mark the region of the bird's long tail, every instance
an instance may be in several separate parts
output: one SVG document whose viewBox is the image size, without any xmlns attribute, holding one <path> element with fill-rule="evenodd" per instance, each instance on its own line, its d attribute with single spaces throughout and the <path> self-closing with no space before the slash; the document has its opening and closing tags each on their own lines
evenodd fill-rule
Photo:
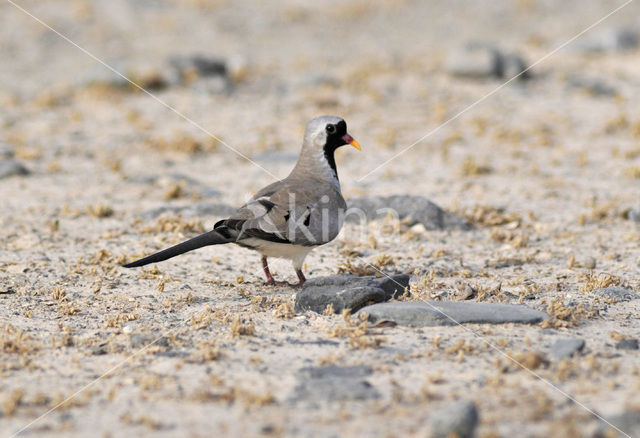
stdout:
<svg viewBox="0 0 640 438">
<path fill-rule="evenodd" d="M 160 262 L 176 256 L 205 246 L 228 243 L 234 240 L 224 236 L 215 229 L 195 237 L 179 244 L 143 258 L 139 260 L 123 265 L 125 268 L 131 268 L 143 266 L 152 263 Z"/>
</svg>

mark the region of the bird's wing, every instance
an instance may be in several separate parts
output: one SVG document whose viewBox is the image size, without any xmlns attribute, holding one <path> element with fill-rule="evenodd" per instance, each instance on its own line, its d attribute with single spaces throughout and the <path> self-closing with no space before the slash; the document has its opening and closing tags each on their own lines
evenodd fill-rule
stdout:
<svg viewBox="0 0 640 438">
<path fill-rule="evenodd" d="M 249 238 L 254 238 L 279 243 L 307 246 L 320 245 L 332 240 L 336 233 L 329 231 L 323 233 L 322 221 L 334 220 L 337 213 L 330 210 L 323 211 L 324 204 L 320 199 L 328 192 L 324 188 L 313 185 L 306 187 L 279 182 L 262 190 L 228 219 L 218 222 L 213 229 L 223 233 L 227 232 L 238 241 Z M 331 198 L 335 197 L 335 193 L 329 193 Z M 342 197 L 335 191 L 344 205 Z M 335 205 L 335 202 L 327 204 Z"/>
</svg>

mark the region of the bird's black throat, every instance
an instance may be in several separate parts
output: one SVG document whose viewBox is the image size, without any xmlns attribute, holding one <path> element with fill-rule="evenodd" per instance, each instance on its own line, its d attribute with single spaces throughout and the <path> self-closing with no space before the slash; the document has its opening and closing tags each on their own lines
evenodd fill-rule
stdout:
<svg viewBox="0 0 640 438">
<path fill-rule="evenodd" d="M 342 120 L 336 124 L 336 132 L 332 134 L 328 134 L 326 142 L 324 148 L 324 154 L 328 164 L 333 171 L 338 180 L 338 176 L 334 154 L 336 149 L 347 144 L 342 138 L 347 134 L 347 129 L 346 122 Z"/>
</svg>

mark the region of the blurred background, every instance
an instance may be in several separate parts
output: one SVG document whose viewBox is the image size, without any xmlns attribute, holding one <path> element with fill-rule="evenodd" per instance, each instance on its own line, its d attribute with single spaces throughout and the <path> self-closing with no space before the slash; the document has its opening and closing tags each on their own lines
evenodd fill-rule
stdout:
<svg viewBox="0 0 640 438">
<path fill-rule="evenodd" d="M 361 179 L 398 152 L 422 138 L 403 162 L 421 161 L 431 180 L 419 188 L 435 196 L 451 188 L 451 180 L 439 185 L 449 173 L 498 173 L 526 166 L 566 174 L 564 164 L 587 163 L 610 155 L 611 148 L 625 149 L 639 131 L 638 96 L 638 4 L 631 3 L 458 118 L 459 113 L 623 4 L 615 1 L 563 2 L 526 0 L 490 2 L 445 1 L 317 2 L 283 1 L 268 5 L 251 2 L 205 1 L 74 1 L 16 2 L 92 55 L 88 55 L 7 1 L 0 5 L 2 68 L 0 72 L 0 110 L 4 148 L 31 162 L 28 167 L 38 171 L 79 169 L 87 165 L 68 161 L 90 151 L 107 165 L 94 169 L 93 177 L 115 167 L 127 175 L 146 171 L 137 162 L 166 168 L 150 154 L 217 152 L 200 158 L 213 168 L 239 159 L 251 176 L 243 189 L 248 192 L 262 184 L 263 171 L 247 162 L 208 133 L 250 158 L 276 176 L 283 177 L 295 158 L 305 123 L 317 114 L 337 114 L 346 118 L 366 152 L 343 166 L 342 178 Z M 368 189 L 376 181 L 402 171 L 402 161 L 382 168 L 358 183 L 359 189 Z M 93 55 L 147 90 L 194 123 L 185 120 L 96 61 Z M 508 147 L 518 150 L 492 164 L 494 153 Z M 624 178 L 638 174 L 636 166 L 617 171 Z M 624 136 L 607 141 L 606 136 L 624 131 Z M 213 177 L 206 182 L 210 186 L 223 183 Z M 378 190 L 392 190 L 383 183 Z"/>
<path fill-rule="evenodd" d="M 291 302 L 292 291 L 263 291 L 256 255 L 233 247 L 188 255 L 153 272 L 122 272 L 121 261 L 205 230 L 263 186 L 287 175 L 296 161 L 306 123 L 320 114 L 342 115 L 363 150 L 338 150 L 338 170 L 345 198 L 406 194 L 424 196 L 475 225 L 474 231 L 418 229 L 383 241 L 333 242 L 308 257 L 310 277 L 335 274 L 344 260 L 383 260 L 385 269 L 418 274 L 425 294 L 453 291 L 470 280 L 488 301 L 520 303 L 553 313 L 556 332 L 535 327 L 495 329 L 495 343 L 518 352 L 598 412 L 616 415 L 638 404 L 637 371 L 631 351 L 622 353 L 612 345 L 613 332 L 639 338 L 635 304 L 621 304 L 620 313 L 590 312 L 594 288 L 618 284 L 637 289 L 640 275 L 640 193 L 640 2 L 619 0 L 368 1 L 82 0 L 0 0 L 0 243 L 0 296 L 7 300 L 0 321 L 20 328 L 2 334 L 19 340 L 23 330 L 40 344 L 10 357 L 0 391 L 19 389 L 25 396 L 11 398 L 20 409 L 0 417 L 15 430 L 55 403 L 37 395 L 42 388 L 68 396 L 142 345 L 120 328 L 157 333 L 191 318 L 194 308 L 209 318 L 204 325 L 192 321 L 166 356 L 141 355 L 128 375 L 103 392 L 87 394 L 87 406 L 49 416 L 45 427 L 94 431 L 94 425 L 159 429 L 153 421 L 126 418 L 120 408 L 135 404 L 142 419 L 154 412 L 170 428 L 198 426 L 201 436 L 209 436 L 215 422 L 222 432 L 248 424 L 242 405 L 194 394 L 182 412 L 185 388 L 216 386 L 210 367 L 234 385 L 265 389 L 265 409 L 255 411 L 254 430 L 298 432 L 310 422 L 340 435 L 334 418 L 347 418 L 338 407 L 321 415 L 311 408 L 296 424 L 285 402 L 294 385 L 293 373 L 333 348 L 327 330 L 343 323 L 339 317 L 319 316 L 314 319 L 274 319 L 272 311 Z M 421 429 L 423 421 L 406 413 L 431 412 L 405 403 L 425 377 L 425 360 L 447 378 L 432 376 L 422 402 L 469 396 L 478 401 L 484 437 L 499 429 L 506 436 L 520 435 L 525 420 L 529 436 L 551 436 L 571 427 L 576 436 L 591 415 L 530 375 L 500 366 L 500 357 L 467 333 L 454 327 L 413 337 L 400 330 L 385 333 L 403 349 L 352 351 L 343 338 L 337 363 L 377 363 L 382 356 L 395 380 L 380 371 L 371 378 L 383 394 L 379 409 L 361 403 L 348 425 L 354 434 L 366 427 L 375 436 L 382 426 L 370 421 L 372 411 L 383 415 L 389 436 Z M 563 365 L 544 363 L 536 355 L 572 326 L 595 355 Z M 226 311 L 256 322 L 259 335 L 246 343 L 229 334 Z M 312 347 L 291 346 L 282 356 L 269 354 L 277 343 L 289 347 L 289 331 L 306 334 Z M 212 335 L 223 337 L 201 362 L 185 364 Z M 165 382 L 166 386 L 147 380 L 151 363 Z M 164 390 L 167 402 L 163 411 L 149 401 Z M 198 408 L 215 400 L 218 418 Z M 440 335 L 456 356 L 439 349 Z M 475 351 L 483 360 L 461 358 Z M 558 311 L 564 299 L 572 311 Z"/>
</svg>

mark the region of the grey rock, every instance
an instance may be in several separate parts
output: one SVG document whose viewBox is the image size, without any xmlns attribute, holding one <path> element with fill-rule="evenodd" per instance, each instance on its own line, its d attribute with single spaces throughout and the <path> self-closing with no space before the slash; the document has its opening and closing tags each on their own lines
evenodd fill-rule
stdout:
<svg viewBox="0 0 640 438">
<path fill-rule="evenodd" d="M 309 279 L 300 291 L 296 294 L 295 305 L 296 312 L 303 312 L 309 310 L 322 313 L 330 303 L 336 313 L 340 313 L 345 309 L 350 309 L 355 312 L 370 303 L 377 303 L 389 300 L 403 294 L 405 289 L 409 287 L 410 276 L 402 273 L 388 277 L 377 278 L 373 276 L 359 277 L 348 275 L 339 275 Z"/>
<path fill-rule="evenodd" d="M 359 311 L 369 314 L 368 320 L 374 323 L 383 320 L 393 321 L 400 325 L 415 327 L 453 325 L 460 323 L 482 323 L 487 324 L 520 323 L 532 324 L 540 322 L 549 317 L 546 313 L 520 305 L 462 301 L 405 301 L 401 302 L 382 303 L 369 306 Z"/>
<path fill-rule="evenodd" d="M 612 287 L 602 288 L 593 290 L 592 293 L 617 302 L 634 300 L 640 298 L 640 295 L 637 294 L 626 288 L 619 286 L 614 286 Z"/>
<path fill-rule="evenodd" d="M 531 78 L 530 71 L 526 69 L 528 67 L 525 60 L 521 56 L 517 54 L 507 54 L 502 56 L 502 77 L 506 79 L 510 79 L 518 76 L 517 79 L 523 81 Z"/>
<path fill-rule="evenodd" d="M 585 346 L 585 340 L 580 338 L 567 338 L 558 340 L 551 346 L 551 356 L 558 361 L 571 356 L 583 350 Z"/>
<path fill-rule="evenodd" d="M 227 61 L 219 57 L 200 55 L 192 56 L 176 56 L 169 59 L 169 67 L 165 74 L 167 83 L 171 85 L 176 85 L 189 84 L 193 79 L 193 85 L 200 90 L 212 93 L 227 93 L 231 91 L 233 84 L 229 76 Z"/>
<path fill-rule="evenodd" d="M 14 148 L 11 146 L 7 144 L 0 142 L 0 159 L 11 158 L 13 158 L 14 154 Z"/>
<path fill-rule="evenodd" d="M 411 218 L 410 225 L 421 224 L 428 230 L 459 229 L 470 229 L 470 225 L 463 219 L 444 210 L 423 196 L 401 195 L 394 195 L 386 197 L 356 198 L 347 200 L 348 208 L 345 218 L 346 222 L 358 222 L 384 218 L 390 213 L 398 216 L 399 219 Z"/>
<path fill-rule="evenodd" d="M 339 342 L 326 339 L 308 340 L 302 340 L 289 337 L 286 338 L 286 342 L 296 345 L 322 345 L 339 346 L 340 344 Z"/>
<path fill-rule="evenodd" d="M 24 165 L 18 161 L 13 159 L 7 159 L 3 160 L 0 160 L 0 179 L 7 178 L 13 176 L 21 176 L 28 175 L 30 172 Z"/>
<path fill-rule="evenodd" d="M 640 411 L 629 411 L 618 415 L 605 418 L 611 425 L 610 425 L 601 420 L 598 429 L 594 435 L 595 438 L 616 437 L 621 436 L 618 431 L 623 431 L 626 436 L 640 436 Z M 613 429 L 612 425 L 615 426 L 618 430 Z"/>
<path fill-rule="evenodd" d="M 431 414 L 430 421 L 430 430 L 432 438 L 445 438 L 453 436 L 461 438 L 470 438 L 474 436 L 479 417 L 477 409 L 474 403 L 469 401 L 458 401 L 446 405 L 436 410 Z"/>
<path fill-rule="evenodd" d="M 570 90 L 575 90 L 584 91 L 593 96 L 604 97 L 609 97 L 617 95 L 617 91 L 616 88 L 599 78 L 593 78 L 576 75 L 572 75 L 567 78 L 567 88 Z"/>
<path fill-rule="evenodd" d="M 301 368 L 297 373 L 297 377 L 304 379 L 344 378 L 353 379 L 371 375 L 373 372 L 372 367 L 363 365 L 355 366 L 344 366 L 328 365 L 330 366 L 310 367 Z"/>
<path fill-rule="evenodd" d="M 126 179 L 129 182 L 139 184 L 153 184 L 158 180 L 158 176 L 152 175 L 135 175 L 133 176 L 127 176 Z"/>
<path fill-rule="evenodd" d="M 629 219 L 635 222 L 640 222 L 640 205 L 632 208 L 628 211 L 627 216 Z"/>
<path fill-rule="evenodd" d="M 342 401 L 365 400 L 381 397 L 379 392 L 367 381 L 362 378 L 372 374 L 371 368 L 366 366 L 352 366 L 348 367 L 329 366 L 325 367 L 309 367 L 301 369 L 297 374 L 297 383 L 290 401 L 309 401 L 313 402 L 324 401 Z"/>
<path fill-rule="evenodd" d="M 86 86 L 94 84 L 109 84 L 115 87 L 127 87 L 128 83 L 127 80 L 100 64 L 96 64 L 86 69 L 75 78 L 76 83 L 80 86 Z M 130 71 L 130 66 L 126 65 L 123 61 L 117 58 L 111 58 L 106 60 L 109 65 L 119 72 Z"/>
<path fill-rule="evenodd" d="M 237 209 L 236 207 L 222 203 L 201 202 L 195 204 L 176 206 L 167 205 L 148 210 L 142 213 L 142 217 L 145 219 L 153 219 L 165 213 L 178 214 L 178 213 L 195 216 L 206 216 L 225 217 L 234 213 Z"/>
<path fill-rule="evenodd" d="M 497 48 L 489 44 L 480 42 L 471 42 L 458 49 L 454 50 L 448 54 L 444 64 L 444 70 L 449 74 L 454 76 L 477 79 L 492 78 L 506 78 L 510 79 L 518 75 L 518 80 L 525 80 L 530 78 L 525 60 L 519 55 L 515 53 L 504 53 Z"/>
<path fill-rule="evenodd" d="M 156 346 L 162 346 L 166 347 L 170 345 L 167 338 L 163 336 L 158 336 L 152 333 L 134 333 L 130 335 L 130 346 L 133 348 L 142 348 L 152 344 Z"/>
<path fill-rule="evenodd" d="M 637 49 L 640 45 L 640 35 L 634 30 L 626 28 L 609 28 L 593 34 L 591 37 L 577 41 L 575 47 L 578 51 L 598 53 L 607 52 L 617 52 Z"/>
<path fill-rule="evenodd" d="M 619 341 L 618 341 L 615 346 L 616 349 L 629 350 L 638 350 L 639 348 L 639 344 L 637 339 L 623 339 Z"/>
<path fill-rule="evenodd" d="M 91 354 L 94 355 L 102 355 L 107 354 L 107 347 L 106 343 L 92 347 L 91 350 Z"/>
<path fill-rule="evenodd" d="M 454 50 L 448 54 L 444 66 L 444 70 L 451 75 L 461 77 L 476 78 L 502 77 L 502 65 L 500 53 L 496 49 L 486 46 L 481 46 L 474 44 L 469 44 L 459 49 Z"/>
<path fill-rule="evenodd" d="M 192 56 L 175 56 L 169 59 L 169 64 L 175 69 L 182 74 L 187 74 L 192 71 L 201 76 L 226 76 L 227 72 L 227 67 L 224 59 L 216 57 L 201 55 L 194 55 Z"/>
</svg>

